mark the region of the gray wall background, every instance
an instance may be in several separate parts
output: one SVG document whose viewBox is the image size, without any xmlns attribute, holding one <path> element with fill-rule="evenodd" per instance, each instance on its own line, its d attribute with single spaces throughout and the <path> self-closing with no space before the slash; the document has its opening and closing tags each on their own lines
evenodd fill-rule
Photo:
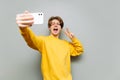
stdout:
<svg viewBox="0 0 120 80">
<path fill-rule="evenodd" d="M 40 55 L 37 51 L 33 50 L 27 46 L 21 35 L 20 35 L 18 27 L 17 28 L 15 17 L 16 19 L 16 14 L 21 13 L 27 10 L 31 12 L 37 12 L 41 11 L 45 14 L 44 18 L 45 16 L 44 24 L 40 25 L 33 25 L 32 30 L 37 34 L 47 35 L 48 33 L 47 25 L 47 21 L 50 16 L 54 16 L 56 15 L 60 16 L 64 19 L 65 25 L 65 27 L 69 27 L 70 30 L 80 39 L 84 46 L 85 50 L 84 54 L 78 57 L 76 57 L 72 58 L 72 70 L 73 80 L 120 80 L 120 47 L 120 35 L 119 37 L 120 31 L 120 0 L 11 0 L 13 1 L 7 0 L 0 0 L 0 8 L 1 12 L 0 19 L 0 80 L 42 80 L 41 76 L 40 67 L 40 60 L 41 56 Z M 63 34 L 62 33 L 62 38 L 70 40 Z"/>
</svg>

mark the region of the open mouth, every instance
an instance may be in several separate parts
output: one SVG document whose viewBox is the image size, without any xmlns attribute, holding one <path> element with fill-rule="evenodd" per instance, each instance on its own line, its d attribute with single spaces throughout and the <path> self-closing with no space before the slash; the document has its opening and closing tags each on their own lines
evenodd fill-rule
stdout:
<svg viewBox="0 0 120 80">
<path fill-rule="evenodd" d="M 58 29 L 56 28 L 52 29 L 55 31 L 58 31 Z"/>
</svg>

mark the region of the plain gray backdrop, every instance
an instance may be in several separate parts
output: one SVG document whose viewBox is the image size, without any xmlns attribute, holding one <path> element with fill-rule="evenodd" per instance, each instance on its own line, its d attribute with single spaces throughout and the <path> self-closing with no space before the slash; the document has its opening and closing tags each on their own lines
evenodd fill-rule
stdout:
<svg viewBox="0 0 120 80">
<path fill-rule="evenodd" d="M 41 72 L 40 67 L 40 60 L 41 56 L 40 53 L 28 47 L 19 32 L 19 30 L 16 24 L 16 14 L 22 13 L 26 10 L 30 11 L 31 12 L 43 12 L 44 14 L 44 24 L 40 25 L 33 25 L 32 29 L 36 34 L 37 35 L 47 35 L 49 34 L 47 24 L 47 22 L 50 16 L 61 16 L 63 19 L 65 23 L 64 29 L 67 27 L 75 34 L 77 38 L 81 41 L 83 45 L 85 50 L 84 54 L 78 57 L 73 57 L 71 61 L 73 80 L 120 80 L 120 35 L 119 37 L 120 31 L 120 0 L 11 0 L 13 1 L 7 0 L 0 0 L 0 8 L 1 12 L 0 19 L 0 80 L 42 80 Z M 60 36 L 65 39 L 70 40 L 63 34 Z"/>
</svg>

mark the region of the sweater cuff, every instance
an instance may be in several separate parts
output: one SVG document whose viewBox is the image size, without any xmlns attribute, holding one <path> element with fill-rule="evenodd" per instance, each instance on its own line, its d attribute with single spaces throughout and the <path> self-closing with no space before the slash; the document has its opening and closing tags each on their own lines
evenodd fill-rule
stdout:
<svg viewBox="0 0 120 80">
<path fill-rule="evenodd" d="M 74 42 L 78 39 L 75 37 L 74 36 L 71 40 L 73 41 L 71 42 Z"/>
<path fill-rule="evenodd" d="M 21 34 L 22 34 L 26 33 L 29 28 L 30 27 L 24 27 L 22 28 L 23 27 L 19 28 L 21 30 L 19 30 Z"/>
</svg>

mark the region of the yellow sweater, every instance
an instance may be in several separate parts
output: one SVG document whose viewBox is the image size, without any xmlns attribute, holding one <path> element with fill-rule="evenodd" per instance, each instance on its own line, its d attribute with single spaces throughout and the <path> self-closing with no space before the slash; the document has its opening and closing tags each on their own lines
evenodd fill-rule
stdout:
<svg viewBox="0 0 120 80">
<path fill-rule="evenodd" d="M 70 67 L 71 63 L 70 65 L 70 56 L 75 56 L 79 55 L 83 52 L 83 48 L 81 43 L 75 38 L 73 38 L 71 43 L 64 40 L 61 40 L 51 35 L 49 36 L 36 36 L 32 31 L 30 28 L 27 27 L 25 28 L 20 29 L 21 33 L 28 45 L 30 47 L 34 49 L 39 51 L 40 52 L 42 56 L 41 63 L 41 68 L 43 76 L 43 80 L 72 80 L 71 72 Z"/>
</svg>

